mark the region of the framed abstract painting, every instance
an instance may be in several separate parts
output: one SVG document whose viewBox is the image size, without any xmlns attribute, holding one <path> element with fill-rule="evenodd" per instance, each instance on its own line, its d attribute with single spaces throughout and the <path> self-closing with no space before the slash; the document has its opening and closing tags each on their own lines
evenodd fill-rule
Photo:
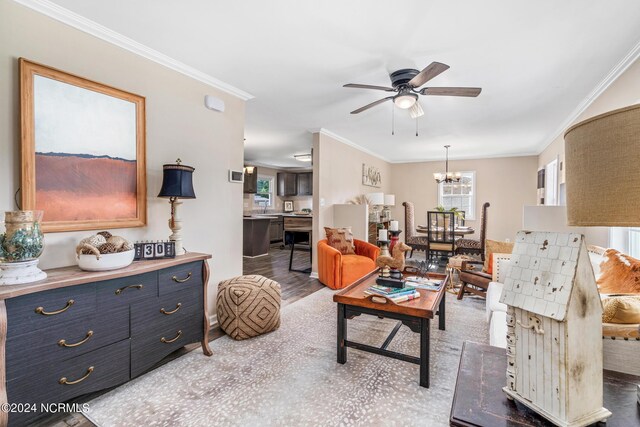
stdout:
<svg viewBox="0 0 640 427">
<path fill-rule="evenodd" d="M 44 210 L 43 225 L 44 232 L 56 232 L 145 226 L 146 222 L 145 107 L 146 98 L 20 58 L 22 156 L 22 210 Z"/>
</svg>

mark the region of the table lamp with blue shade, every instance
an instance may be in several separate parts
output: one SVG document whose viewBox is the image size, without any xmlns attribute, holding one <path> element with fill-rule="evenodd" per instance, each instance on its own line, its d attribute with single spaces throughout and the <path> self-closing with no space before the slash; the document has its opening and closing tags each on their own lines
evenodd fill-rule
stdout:
<svg viewBox="0 0 640 427">
<path fill-rule="evenodd" d="M 195 169 L 190 166 L 182 165 L 180 159 L 177 159 L 175 164 L 167 164 L 163 165 L 163 180 L 161 189 L 157 197 L 169 198 L 169 202 L 171 206 L 171 217 L 169 221 L 169 226 L 172 232 L 168 239 L 175 242 L 175 251 L 176 255 L 182 255 L 186 252 L 183 247 L 182 242 L 182 237 L 180 232 L 182 228 L 182 222 L 179 216 L 178 209 L 182 202 L 178 199 L 194 199 L 196 198 L 193 186 L 192 176 Z"/>
</svg>

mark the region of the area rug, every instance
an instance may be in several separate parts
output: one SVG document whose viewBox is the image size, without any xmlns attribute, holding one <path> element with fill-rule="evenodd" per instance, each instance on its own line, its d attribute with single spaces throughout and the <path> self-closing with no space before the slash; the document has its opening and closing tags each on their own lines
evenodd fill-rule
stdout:
<svg viewBox="0 0 640 427">
<path fill-rule="evenodd" d="M 244 341 L 235 341 L 226 336 L 212 342 L 213 357 L 205 357 L 199 348 L 90 402 L 89 418 L 99 426 L 261 426 L 269 425 L 290 426 L 373 426 L 384 425 L 447 426 L 462 344 L 466 340 L 487 342 L 488 333 L 484 313 L 484 300 L 473 297 L 458 301 L 448 295 L 447 304 L 446 331 L 437 330 L 437 318 L 431 325 L 431 389 L 421 388 L 418 383 L 419 369 L 417 365 L 348 348 L 348 362 L 343 365 L 336 363 L 336 305 L 332 300 L 333 291 L 325 288 L 284 308 L 280 330 Z M 362 315 L 348 322 L 348 339 L 379 346 L 397 323 L 391 320 L 382 320 L 372 316 Z M 402 326 L 388 349 L 419 356 L 419 335 Z"/>
</svg>

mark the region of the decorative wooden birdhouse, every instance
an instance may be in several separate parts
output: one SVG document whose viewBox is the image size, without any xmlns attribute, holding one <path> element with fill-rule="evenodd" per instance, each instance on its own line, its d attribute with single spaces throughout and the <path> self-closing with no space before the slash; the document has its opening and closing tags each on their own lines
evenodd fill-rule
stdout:
<svg viewBox="0 0 640 427">
<path fill-rule="evenodd" d="M 555 424 L 561 426 L 585 426 L 607 418 L 612 414 L 603 407 L 602 317 L 602 305 L 582 234 L 521 231 L 517 233 L 510 269 L 506 277 L 500 301 L 507 305 L 507 386 L 503 389 L 509 397 L 524 404 Z"/>
</svg>

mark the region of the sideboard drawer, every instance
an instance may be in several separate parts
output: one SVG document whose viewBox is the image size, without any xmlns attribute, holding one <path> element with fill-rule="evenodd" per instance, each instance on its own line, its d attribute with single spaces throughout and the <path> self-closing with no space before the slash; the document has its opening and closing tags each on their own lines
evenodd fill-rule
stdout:
<svg viewBox="0 0 640 427">
<path fill-rule="evenodd" d="M 59 325 L 9 338 L 6 346 L 12 350 L 6 354 L 6 377 L 8 381 L 30 374 L 30 367 L 44 363 L 51 363 L 58 362 L 75 357 L 120 341 L 129 338 L 129 310 L 127 306 L 118 310 L 103 311 L 97 313 L 79 317 L 69 324 Z"/>
<path fill-rule="evenodd" d="M 131 337 L 136 338 L 152 332 L 166 330 L 173 325 L 178 325 L 185 319 L 203 313 L 203 297 L 201 288 L 191 287 L 177 292 L 173 292 L 164 296 L 137 303 L 131 306 Z"/>
<path fill-rule="evenodd" d="M 182 320 L 178 323 L 165 328 L 164 330 L 152 332 L 132 340 L 131 357 L 131 376 L 132 378 L 143 373 L 169 354 L 179 349 L 187 344 L 202 340 L 203 333 L 203 320 L 204 314 L 200 312 Z"/>
<path fill-rule="evenodd" d="M 202 261 L 179 265 L 174 267 L 173 267 L 160 270 L 158 274 L 159 294 L 161 296 L 172 292 L 176 292 L 187 287 L 195 286 L 202 287 Z"/>
<path fill-rule="evenodd" d="M 65 361 L 56 363 L 44 363 L 30 370 L 28 375 L 16 380 L 7 382 L 8 403 L 58 403 L 88 393 L 111 387 L 128 381 L 129 377 L 130 347 L 130 340 L 128 339 Z M 9 419 L 9 425 L 24 425 L 30 419 L 36 418 L 43 415 L 39 413 L 15 414 L 11 413 Z"/>
<path fill-rule="evenodd" d="M 157 278 L 157 271 L 144 274 L 99 282 L 97 286 L 97 306 L 100 308 L 107 308 L 127 306 L 132 303 L 150 298 L 154 298 L 158 295 Z"/>
<path fill-rule="evenodd" d="M 7 314 L 7 336 L 10 337 L 72 321 L 84 315 L 94 313 L 96 308 L 96 287 L 94 283 L 90 283 L 31 294 L 6 300 Z"/>
</svg>

